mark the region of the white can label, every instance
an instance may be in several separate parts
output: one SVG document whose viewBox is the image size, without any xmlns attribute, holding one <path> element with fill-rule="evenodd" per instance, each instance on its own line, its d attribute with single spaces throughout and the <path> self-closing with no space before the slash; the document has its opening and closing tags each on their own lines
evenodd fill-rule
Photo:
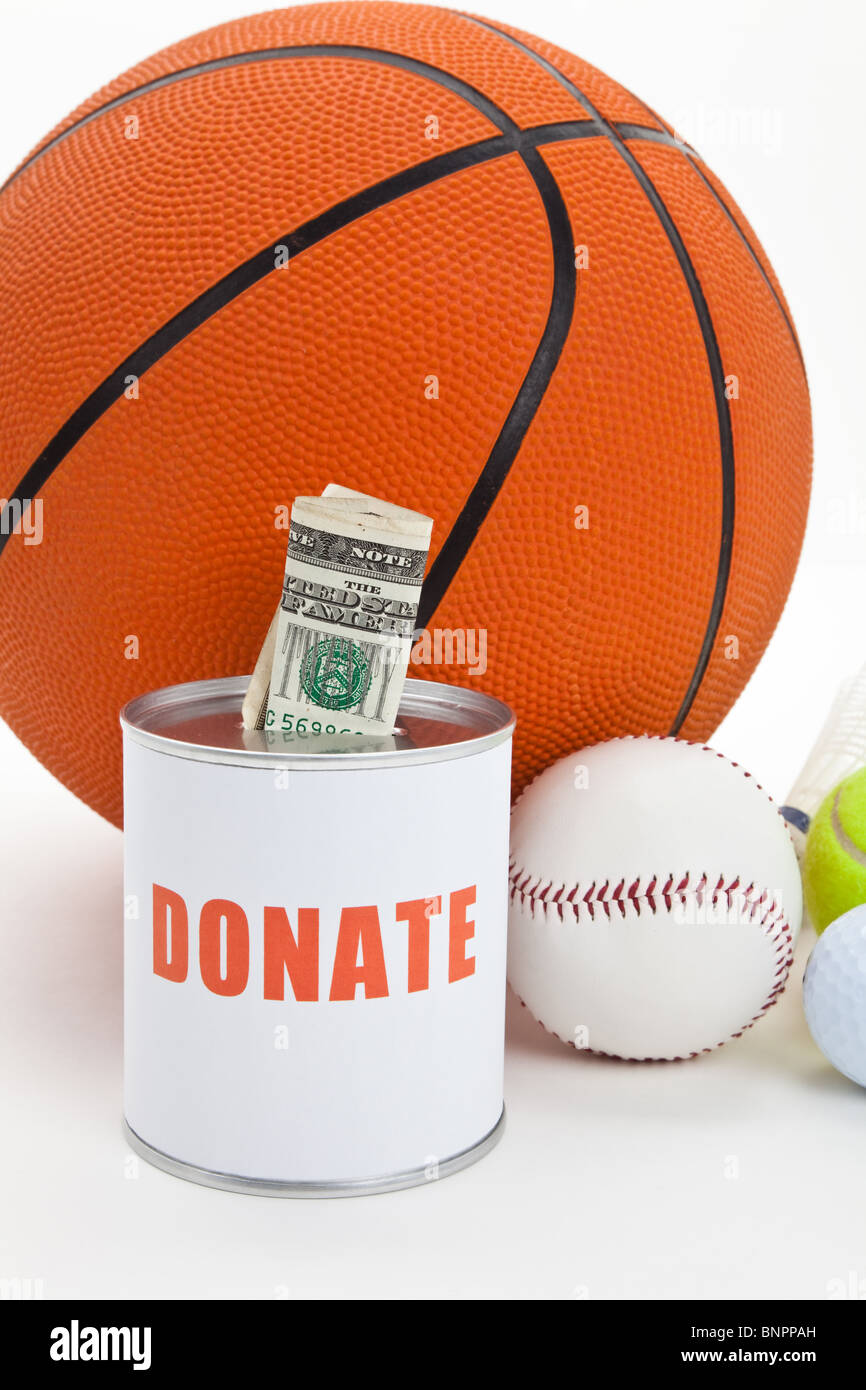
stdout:
<svg viewBox="0 0 866 1390">
<path fill-rule="evenodd" d="M 125 738 L 126 849 L 125 1012 L 125 1106 L 128 1123 L 144 1142 L 180 1161 L 222 1173 L 287 1182 L 350 1182 L 420 1169 L 435 1177 L 438 1163 L 476 1145 L 497 1124 L 502 1106 L 510 743 L 473 756 L 392 769 L 288 771 L 190 761 L 153 751 Z"/>
</svg>

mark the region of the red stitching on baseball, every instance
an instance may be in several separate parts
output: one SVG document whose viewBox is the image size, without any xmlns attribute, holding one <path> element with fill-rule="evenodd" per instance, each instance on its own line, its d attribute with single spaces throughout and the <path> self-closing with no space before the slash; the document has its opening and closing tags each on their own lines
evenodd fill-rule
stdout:
<svg viewBox="0 0 866 1390">
<path fill-rule="evenodd" d="M 757 885 L 752 883 L 743 891 L 739 874 L 728 883 L 721 874 L 709 899 L 714 907 L 720 895 L 724 895 L 728 910 L 732 910 L 734 894 L 742 892 L 744 913 L 753 924 L 760 909 L 765 907 L 757 924 L 773 945 L 777 959 L 774 983 L 761 1009 L 737 1031 L 713 1045 L 673 1058 L 643 1058 L 623 1057 L 588 1047 L 578 1048 L 572 1039 L 563 1039 L 541 1020 L 536 1020 L 545 1031 L 579 1051 L 618 1061 L 684 1061 L 715 1050 L 729 1040 L 740 1037 L 769 1010 L 784 990 L 793 961 L 793 936 L 781 905 L 772 900 L 767 907 L 768 889 L 756 897 Z M 627 888 L 626 899 L 640 918 L 642 903 L 655 915 L 659 895 L 668 911 L 672 911 L 674 896 L 685 906 L 689 892 L 694 894 L 698 906 L 702 906 L 708 887 L 707 875 L 703 874 L 695 889 L 689 889 L 689 873 L 676 886 L 671 872 L 659 892 L 660 876 L 652 875 L 642 893 L 639 877 Z M 551 901 L 558 909 L 560 920 L 564 921 L 566 904 L 570 905 L 575 922 L 580 922 L 583 908 L 595 922 L 595 907 L 603 907 L 607 919 L 611 919 L 610 902 L 615 902 L 624 918 L 627 904 L 623 901 L 624 883 L 621 879 L 611 898 L 607 898 L 609 881 L 598 888 L 594 881 L 581 896 L 581 884 L 575 884 L 561 901 L 566 885 L 559 888 Z M 544 913 L 551 905 L 525 888 L 532 876 L 528 872 L 521 883 L 517 881 L 516 858 L 512 857 L 509 865 L 510 899 L 520 898 L 522 907 L 528 897 L 533 918 L 537 901 Z M 734 768 L 775 806 L 774 798 L 740 765 L 709 745 L 689 744 L 725 761 Z M 652 741 L 688 743 L 668 736 L 647 735 Z M 780 817 L 792 844 L 793 840 L 787 823 Z M 516 995 L 522 1006 L 528 1007 L 523 999 Z"/>
</svg>

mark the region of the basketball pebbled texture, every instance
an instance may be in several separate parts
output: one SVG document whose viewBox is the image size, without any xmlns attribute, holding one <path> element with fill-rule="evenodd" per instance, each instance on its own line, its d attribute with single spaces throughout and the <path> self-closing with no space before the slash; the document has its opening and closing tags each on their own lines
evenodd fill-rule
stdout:
<svg viewBox="0 0 866 1390">
<path fill-rule="evenodd" d="M 52 133 L 0 190 L 0 498 L 12 499 L 0 531 L 0 715 L 76 794 L 117 823 L 121 815 L 119 709 L 132 696 L 168 683 L 251 671 L 279 595 L 287 535 L 274 524 L 278 509 L 334 480 L 432 515 L 436 524 L 420 620 L 437 628 L 487 631 L 487 671 L 417 666 L 412 673 L 478 687 L 510 702 L 517 714 L 515 789 L 572 747 L 642 731 L 707 739 L 749 678 L 775 626 L 795 571 L 808 506 L 811 443 L 808 389 L 787 304 L 750 226 L 715 177 L 642 102 L 579 59 L 531 36 L 435 7 L 367 3 L 313 5 L 243 19 L 178 43 L 109 84 Z M 42 542 L 10 533 L 16 503 L 42 503 Z"/>
</svg>

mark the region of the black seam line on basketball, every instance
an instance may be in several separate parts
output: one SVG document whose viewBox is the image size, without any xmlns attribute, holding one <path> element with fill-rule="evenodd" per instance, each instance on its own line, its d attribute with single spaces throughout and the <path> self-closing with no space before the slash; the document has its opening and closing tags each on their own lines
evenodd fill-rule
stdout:
<svg viewBox="0 0 866 1390">
<path fill-rule="evenodd" d="M 705 185 L 724 213 L 740 238 L 776 304 L 791 338 L 805 376 L 805 363 L 800 342 L 795 327 L 754 246 L 732 210 L 696 161 L 701 157 L 694 151 L 684 149 L 683 152 L 688 162 Z"/>
<path fill-rule="evenodd" d="M 83 116 L 60 132 L 25 159 L 0 187 L 0 195 L 23 173 L 42 157 L 75 132 L 111 111 L 152 92 L 180 81 L 212 72 L 259 62 L 309 57 L 342 57 L 385 62 L 422 75 L 438 74 L 437 81 L 452 74 L 401 54 L 349 45 L 309 45 L 248 51 L 210 60 L 168 73 L 123 93 Z M 655 138 L 656 134 L 651 127 L 632 126 L 628 138 Z M 500 110 L 475 88 L 468 88 L 495 110 Z M 453 91 L 469 87 L 459 79 L 453 78 Z M 476 102 L 472 102 L 479 110 L 484 109 Z M 501 122 L 492 120 L 502 128 Z"/>
<path fill-rule="evenodd" d="M 627 89 L 622 89 L 656 121 L 666 139 L 655 142 L 677 147 L 701 179 L 736 231 L 762 277 L 783 319 L 793 342 L 805 376 L 806 370 L 801 347 L 796 329 L 758 254 L 749 237 L 731 208 L 700 167 L 700 163 L 705 162 L 694 148 L 674 134 L 673 130 L 651 106 Z M 630 128 L 618 122 L 616 127 L 623 138 L 629 138 L 625 131 Z M 654 139 L 650 136 L 643 136 L 647 139 Z"/>
<path fill-rule="evenodd" d="M 696 150 L 674 134 L 668 123 L 662 120 L 658 113 L 644 101 L 630 92 L 628 93 L 666 133 L 673 136 L 672 141 L 660 143 L 671 143 L 679 148 L 693 169 L 697 173 L 736 231 L 762 277 L 785 323 L 793 342 L 805 376 L 806 368 L 798 335 L 782 299 L 773 284 L 752 241 L 729 205 L 699 166 L 705 162 Z M 623 125 L 618 125 L 619 132 L 623 135 Z"/>
<path fill-rule="evenodd" d="M 532 135 L 532 146 L 549 143 L 545 132 L 553 132 L 573 130 L 578 137 L 594 137 L 598 139 L 607 139 L 607 132 L 594 120 L 587 119 L 574 122 L 558 122 L 521 129 L 521 135 Z M 646 141 L 679 149 L 683 148 L 680 142 L 666 132 L 631 123 L 613 125 L 625 141 Z M 553 139 L 558 140 L 562 137 L 554 135 Z"/>
<path fill-rule="evenodd" d="M 506 479 L 552 377 L 571 327 L 576 297 L 576 272 L 572 229 L 565 202 L 555 178 L 537 150 L 526 150 L 521 154 L 543 200 L 550 230 L 554 263 L 554 281 L 547 323 L 529 368 L 487 460 L 427 575 L 422 588 L 417 622 L 419 628 L 426 628 L 466 556 Z"/>
<path fill-rule="evenodd" d="M 282 273 L 275 269 L 275 246 L 287 245 L 289 259 L 367 214 L 448 175 L 501 156 L 517 152 L 508 136 L 500 135 L 436 157 L 391 176 L 341 201 L 273 242 L 230 271 L 163 324 L 101 382 L 63 424 L 24 475 L 0 516 L 0 554 L 13 533 L 10 521 L 12 504 L 19 503 L 23 512 L 69 453 L 104 413 L 123 396 L 131 378 L 141 378 L 145 372 L 217 312 L 270 274 Z"/>
<path fill-rule="evenodd" d="M 614 127 L 610 125 L 587 96 L 547 59 L 495 25 L 469 15 L 462 15 L 465 19 L 498 34 L 551 74 L 603 128 L 614 147 L 627 164 L 654 210 L 675 254 L 692 300 L 703 340 L 711 377 L 719 433 L 722 476 L 722 499 L 719 553 L 715 585 L 705 632 L 691 678 L 669 732 L 673 736 L 678 734 L 694 702 L 710 660 L 721 621 L 730 575 L 735 516 L 735 470 L 733 436 L 723 363 L 709 308 L 698 277 L 681 235 L 663 199 L 646 171 Z"/>
<path fill-rule="evenodd" d="M 0 193 L 35 161 L 73 133 L 112 110 L 159 89 L 190 78 L 254 62 L 330 57 L 377 63 L 402 69 L 433 80 L 463 98 L 502 131 L 519 129 L 516 123 L 486 95 L 446 70 L 403 54 L 356 45 L 290 45 L 223 56 L 165 74 L 113 98 L 62 131 L 23 162 L 0 189 Z"/>
<path fill-rule="evenodd" d="M 664 129 L 626 122 L 614 123 L 609 123 L 620 135 L 624 140 L 635 139 L 642 139 L 648 142 L 675 148 L 687 153 L 691 148 Z"/>
<path fill-rule="evenodd" d="M 0 554 L 14 532 L 11 524 L 12 510 L 17 503 L 24 512 L 68 454 L 97 420 L 126 392 L 129 377 L 140 377 L 182 340 L 238 296 L 274 271 L 274 246 L 286 244 L 292 257 L 366 214 L 449 175 L 512 153 L 518 154 L 532 138 L 532 131 L 513 131 L 435 157 L 389 177 L 353 195 L 275 241 L 238 266 L 184 307 L 114 369 L 66 420 L 22 478 L 0 516 Z M 547 143 L 585 137 L 595 131 L 594 122 L 582 121 L 539 127 L 539 136 Z"/>
</svg>

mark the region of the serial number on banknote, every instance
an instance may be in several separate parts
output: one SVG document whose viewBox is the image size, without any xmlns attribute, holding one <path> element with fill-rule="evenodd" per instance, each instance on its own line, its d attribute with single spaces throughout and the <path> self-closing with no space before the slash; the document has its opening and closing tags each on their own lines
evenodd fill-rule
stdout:
<svg viewBox="0 0 866 1390">
<path fill-rule="evenodd" d="M 353 730 L 346 728 L 338 728 L 332 724 L 322 725 L 321 721 L 311 720 L 304 716 L 298 717 L 288 712 L 283 713 L 282 718 L 278 721 L 273 710 L 269 710 L 265 718 L 264 728 L 269 729 L 276 728 L 283 732 L 292 732 L 300 734 L 346 734 L 353 733 L 363 736 L 364 730 Z"/>
</svg>

